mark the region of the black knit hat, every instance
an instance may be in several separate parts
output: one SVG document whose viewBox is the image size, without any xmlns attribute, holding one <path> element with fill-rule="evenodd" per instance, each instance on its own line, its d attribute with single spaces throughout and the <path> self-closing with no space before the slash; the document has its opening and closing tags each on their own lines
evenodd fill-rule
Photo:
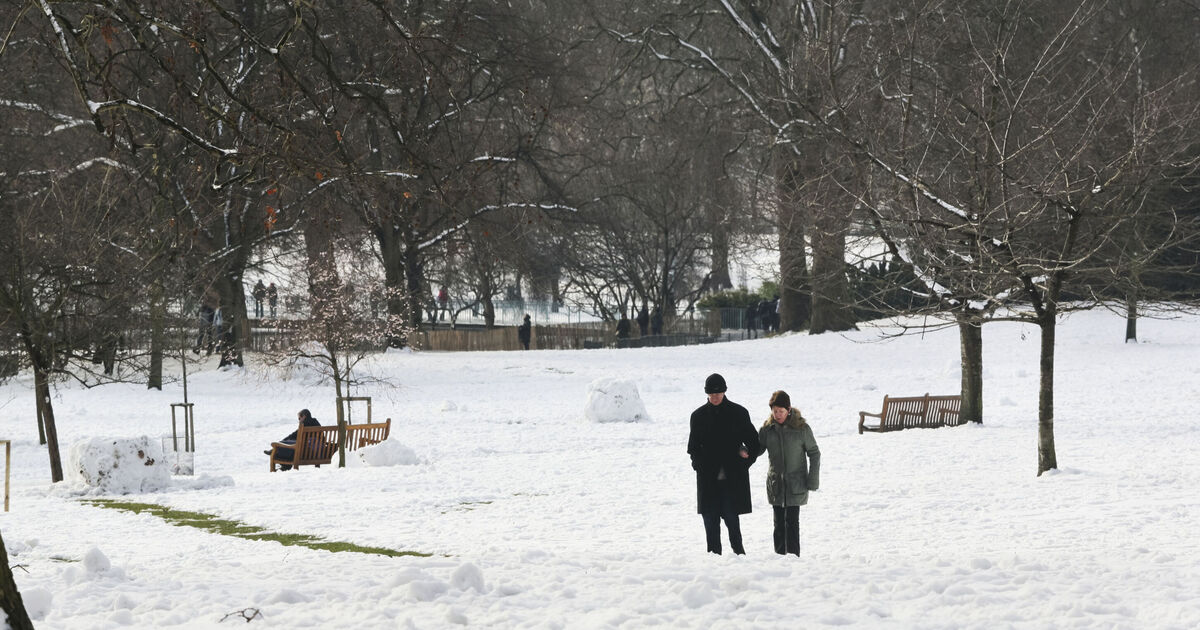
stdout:
<svg viewBox="0 0 1200 630">
<path fill-rule="evenodd" d="M 723 377 L 719 373 L 714 373 L 706 378 L 704 389 L 706 394 L 721 393 L 725 392 L 727 389 L 726 383 Z"/>
<path fill-rule="evenodd" d="M 781 407 L 787 409 L 791 409 L 790 398 L 789 396 L 785 391 L 779 390 L 773 393 L 769 403 L 771 407 Z"/>
</svg>

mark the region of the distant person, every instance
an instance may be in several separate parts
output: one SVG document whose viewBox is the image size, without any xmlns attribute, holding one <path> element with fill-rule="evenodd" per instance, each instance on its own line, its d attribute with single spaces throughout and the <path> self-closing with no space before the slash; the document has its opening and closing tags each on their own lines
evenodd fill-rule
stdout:
<svg viewBox="0 0 1200 630">
<path fill-rule="evenodd" d="M 198 355 L 203 348 L 206 352 L 206 356 L 212 354 L 215 348 L 219 323 L 218 315 L 219 305 L 219 297 L 214 290 L 208 289 L 203 294 L 198 312 L 200 320 L 197 339 L 193 348 L 193 353 Z"/>
<path fill-rule="evenodd" d="M 276 318 L 277 316 L 278 290 L 274 282 L 271 282 L 267 288 L 267 297 L 271 318 Z"/>
<path fill-rule="evenodd" d="M 757 308 L 758 314 L 758 320 L 759 326 L 765 335 L 766 333 L 770 332 L 771 307 L 769 302 L 764 299 L 759 301 Z"/>
<path fill-rule="evenodd" d="M 523 323 L 519 326 L 517 331 L 519 340 L 525 350 L 529 350 L 531 338 L 531 316 L 525 313 Z"/>
<path fill-rule="evenodd" d="M 444 320 L 449 310 L 448 304 L 449 300 L 448 292 L 445 286 L 441 286 L 437 295 L 438 317 L 437 319 Z"/>
<path fill-rule="evenodd" d="M 757 322 L 758 312 L 757 305 L 752 303 L 746 307 L 744 314 L 746 333 L 746 337 L 749 338 L 752 336 L 757 339 Z"/>
<path fill-rule="evenodd" d="M 774 547 L 777 554 L 799 555 L 799 506 L 806 505 L 809 492 L 818 490 L 819 484 L 820 452 L 810 427 L 797 408 L 792 407 L 787 393 L 780 390 L 773 393 L 769 402 L 771 413 L 759 431 L 760 451 L 768 453 L 769 465 L 766 481 L 767 497 L 774 510 Z"/>
<path fill-rule="evenodd" d="M 274 459 L 276 462 L 283 461 L 290 461 L 294 462 L 295 456 L 294 448 L 275 447 L 264 451 L 269 457 L 274 450 Z M 308 409 L 303 409 L 298 412 L 298 419 L 301 426 L 322 426 L 311 414 Z M 295 445 L 299 428 L 278 442 L 282 443 Z M 284 464 L 280 466 L 280 470 L 288 470 L 293 466 Z"/>
<path fill-rule="evenodd" d="M 622 311 L 620 318 L 617 323 L 616 329 L 617 339 L 628 339 L 630 336 L 632 328 L 631 322 L 626 315 L 624 311 Z"/>
<path fill-rule="evenodd" d="M 267 289 L 260 278 L 252 290 L 252 296 L 254 300 L 254 305 L 255 317 L 259 318 L 263 317 L 264 311 L 264 301 L 267 295 Z"/>
<path fill-rule="evenodd" d="M 650 321 L 652 335 L 663 335 L 663 330 L 664 322 L 661 307 L 656 306 L 653 311 Z"/>
<path fill-rule="evenodd" d="M 647 336 L 649 328 L 650 316 L 646 306 L 643 305 L 636 318 L 639 329 L 639 335 L 643 337 Z"/>
<path fill-rule="evenodd" d="M 780 302 L 780 296 L 776 294 L 773 298 L 770 311 L 771 313 L 771 328 L 772 332 L 778 333 L 780 329 L 780 322 L 781 320 L 779 308 Z"/>
<path fill-rule="evenodd" d="M 693 412 L 690 419 L 690 431 L 687 450 L 691 458 L 691 464 L 696 474 L 698 513 L 703 516 L 708 553 L 722 554 L 720 523 L 723 519 L 727 529 L 731 548 L 735 554 L 745 554 L 740 527 L 740 515 L 750 513 L 752 509 L 748 470 L 762 451 L 756 431 L 746 409 L 725 398 L 726 384 L 722 375 L 715 373 L 706 378 L 704 389 L 709 401 Z"/>
</svg>

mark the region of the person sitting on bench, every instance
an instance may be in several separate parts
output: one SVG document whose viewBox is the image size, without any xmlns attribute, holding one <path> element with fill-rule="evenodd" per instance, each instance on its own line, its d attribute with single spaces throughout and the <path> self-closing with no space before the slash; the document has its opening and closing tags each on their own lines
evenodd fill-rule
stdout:
<svg viewBox="0 0 1200 630">
<path fill-rule="evenodd" d="M 298 419 L 302 426 L 321 426 L 321 424 L 313 417 L 308 409 L 303 409 L 298 412 Z M 290 461 L 294 459 L 294 449 L 288 448 L 275 448 L 275 461 Z M 297 438 L 298 429 L 279 441 L 281 442 L 294 445 Z M 292 467 L 288 465 L 281 465 L 281 470 L 287 470 Z M 269 456 L 272 454 L 272 449 L 268 449 L 263 452 Z"/>
</svg>

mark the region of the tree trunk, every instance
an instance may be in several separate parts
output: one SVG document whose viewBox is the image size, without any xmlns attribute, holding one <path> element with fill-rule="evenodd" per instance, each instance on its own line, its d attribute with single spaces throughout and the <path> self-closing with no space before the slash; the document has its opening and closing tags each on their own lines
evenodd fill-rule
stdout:
<svg viewBox="0 0 1200 630">
<path fill-rule="evenodd" d="M 37 420 L 37 424 L 39 437 L 39 445 L 46 445 L 47 443 L 44 419 L 43 416 L 43 411 L 41 405 L 35 399 L 35 404 Z"/>
<path fill-rule="evenodd" d="M 1126 299 L 1126 322 L 1125 343 L 1137 342 L 1138 299 L 1136 290 L 1130 289 L 1127 294 Z"/>
<path fill-rule="evenodd" d="M 49 368 L 41 361 L 34 358 L 32 362 L 34 367 L 35 383 L 35 394 L 37 398 L 38 406 L 44 425 L 51 472 L 52 483 L 63 481 L 63 471 L 49 384 Z"/>
<path fill-rule="evenodd" d="M 738 207 L 737 189 L 726 172 L 725 164 L 726 152 L 738 144 L 730 125 L 718 125 L 709 135 L 710 147 L 697 156 L 707 186 L 706 203 L 707 220 L 712 227 L 711 242 L 711 266 L 707 289 L 716 292 L 733 288 L 729 265 L 730 251 L 730 232 L 729 228 L 731 209 Z"/>
<path fill-rule="evenodd" d="M 806 249 L 807 214 L 799 199 L 800 174 L 797 165 L 789 162 L 779 167 L 778 180 L 779 211 L 777 216 L 780 254 L 780 296 L 779 311 L 781 331 L 800 331 L 809 323 L 811 302 L 808 290 L 808 275 Z"/>
<path fill-rule="evenodd" d="M 242 367 L 243 362 L 241 353 L 242 349 L 249 346 L 250 333 L 248 324 L 241 267 L 221 274 L 213 285 L 219 295 L 222 320 L 221 328 L 216 331 L 217 343 L 222 355 L 221 366 L 232 363 Z"/>
<path fill-rule="evenodd" d="M 711 235 L 711 267 L 708 288 L 715 292 L 729 289 L 733 286 L 729 269 L 729 235 L 726 227 L 718 223 Z"/>
<path fill-rule="evenodd" d="M 6 549 L 0 536 L 0 607 L 6 615 L 8 627 L 14 630 L 33 630 L 33 626 L 24 606 L 23 601 L 12 574 Z"/>
<path fill-rule="evenodd" d="M 339 304 L 341 281 L 334 259 L 332 237 L 336 229 L 336 219 L 324 216 L 320 212 L 314 211 L 309 213 L 309 220 L 305 228 L 305 247 L 306 263 L 305 267 L 308 277 L 308 289 L 310 305 L 310 320 L 320 322 L 335 322 L 339 319 L 337 311 Z"/>
<path fill-rule="evenodd" d="M 162 285 L 156 281 L 151 287 L 150 322 L 150 361 L 147 388 L 162 391 L 163 371 L 163 357 L 165 349 L 165 324 L 166 312 Z"/>
<path fill-rule="evenodd" d="M 497 292 L 497 288 L 492 280 L 490 270 L 485 270 L 481 273 L 479 285 L 475 288 L 482 308 L 485 326 L 489 330 L 494 329 L 495 325 L 495 314 L 494 297 Z M 554 297 L 551 299 L 557 299 L 558 293 L 558 284 L 556 280 L 554 284 Z"/>
<path fill-rule="evenodd" d="M 1057 467 L 1054 439 L 1054 408 L 1053 404 L 1054 386 L 1054 354 L 1056 323 L 1056 306 L 1048 306 L 1039 323 L 1041 334 L 1040 375 L 1038 431 L 1038 475 Z"/>
<path fill-rule="evenodd" d="M 485 327 L 492 330 L 495 326 L 495 309 L 493 297 L 489 295 L 483 298 L 483 311 L 485 323 Z"/>
<path fill-rule="evenodd" d="M 407 321 L 406 315 L 407 303 L 405 299 L 403 256 L 403 247 L 395 231 L 388 229 L 378 228 L 375 232 L 379 247 L 385 275 L 384 281 L 387 315 L 388 319 L 394 321 Z M 402 336 L 389 334 L 387 343 L 389 347 L 398 348 L 405 346 L 405 341 Z"/>
<path fill-rule="evenodd" d="M 813 246 L 812 291 L 812 308 L 809 334 L 856 329 L 855 319 L 850 300 L 849 285 L 845 269 L 845 241 L 848 228 L 848 212 L 842 212 L 840 208 L 818 208 L 815 213 L 814 230 L 811 236 Z"/>
<path fill-rule="evenodd" d="M 420 255 L 414 243 L 407 243 L 403 251 L 403 268 L 408 310 L 406 320 L 418 327 L 422 320 L 423 299 L 427 301 L 426 292 L 423 287 L 423 279 L 422 274 L 423 266 L 420 259 Z"/>
<path fill-rule="evenodd" d="M 343 382 L 338 360 L 336 348 L 328 347 L 335 387 L 335 399 L 337 403 L 336 416 L 337 424 L 338 468 L 345 468 L 345 457 L 347 425 L 345 418 L 343 395 Z"/>
<path fill-rule="evenodd" d="M 661 276 L 661 284 L 659 288 L 661 299 L 658 305 L 661 310 L 661 314 L 665 317 L 674 317 L 677 313 L 676 299 L 674 293 L 671 275 L 671 264 L 669 259 L 665 259 L 660 270 Z M 647 307 L 646 300 L 643 298 L 642 304 L 643 308 Z M 664 244 L 669 244 L 668 240 L 664 238 Z"/>
<path fill-rule="evenodd" d="M 961 366 L 961 397 L 960 420 L 982 423 L 982 327 L 979 322 L 970 320 L 967 315 L 959 313 L 958 318 L 958 326 L 960 334 Z"/>
</svg>

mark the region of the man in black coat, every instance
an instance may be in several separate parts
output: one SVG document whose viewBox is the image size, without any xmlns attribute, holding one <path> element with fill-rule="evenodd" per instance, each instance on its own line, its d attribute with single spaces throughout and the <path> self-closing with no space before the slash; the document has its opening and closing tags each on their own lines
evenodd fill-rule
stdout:
<svg viewBox="0 0 1200 630">
<path fill-rule="evenodd" d="M 298 420 L 301 426 L 321 426 L 319 422 L 313 417 L 308 409 L 303 409 L 298 412 Z M 275 452 L 275 460 L 280 461 L 284 460 L 289 461 L 294 461 L 295 456 L 294 449 L 278 447 Z M 280 442 L 294 445 L 297 438 L 299 427 L 294 431 L 280 441 Z M 292 466 L 284 464 L 280 466 L 281 470 L 289 470 Z M 272 453 L 272 449 L 268 449 L 263 452 L 270 456 Z"/>
<path fill-rule="evenodd" d="M 732 550 L 737 554 L 744 554 L 739 515 L 752 512 L 748 469 L 754 462 L 760 450 L 758 434 L 745 408 L 725 398 L 726 384 L 722 376 L 714 373 L 705 380 L 705 391 L 709 401 L 691 414 L 688 450 L 697 479 L 698 512 L 703 518 L 709 552 L 721 554 L 720 521 L 724 519 Z"/>
</svg>

